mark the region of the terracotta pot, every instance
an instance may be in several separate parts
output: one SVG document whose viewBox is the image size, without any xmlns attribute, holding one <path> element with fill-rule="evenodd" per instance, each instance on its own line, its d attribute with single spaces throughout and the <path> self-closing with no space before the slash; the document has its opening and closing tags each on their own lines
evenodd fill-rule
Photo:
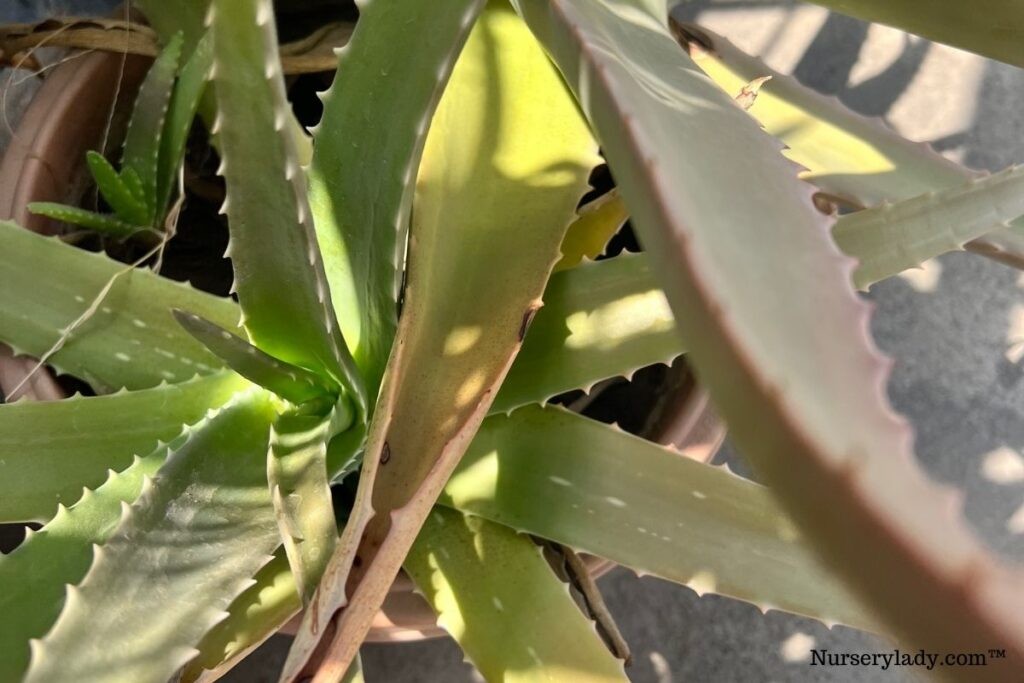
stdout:
<svg viewBox="0 0 1024 683">
<path fill-rule="evenodd" d="M 60 226 L 27 211 L 28 202 L 49 201 L 76 204 L 84 198 L 90 183 L 84 161 L 86 151 L 101 147 L 109 121 L 122 121 L 149 63 L 145 58 L 128 57 L 118 88 L 118 75 L 123 64 L 121 55 L 98 52 L 77 57 L 52 70 L 23 116 L 0 166 L 0 218 L 9 218 L 34 231 L 52 235 Z M 707 395 L 694 382 L 681 363 L 668 372 L 662 398 L 650 417 L 645 433 L 654 440 L 675 446 L 685 456 L 708 461 L 721 445 L 725 430 L 709 405 Z M 428 604 L 414 592 L 411 580 L 403 573 L 398 576 L 367 638 L 372 642 L 393 642 L 415 640 L 443 635 Z M 14 359 L 0 347 L 0 387 L 8 393 L 34 364 L 27 359 Z M 55 399 L 65 395 L 49 372 L 43 370 L 35 374 L 25 394 L 40 400 Z M 598 577 L 611 569 L 613 563 L 597 558 L 588 558 L 592 573 Z"/>
</svg>

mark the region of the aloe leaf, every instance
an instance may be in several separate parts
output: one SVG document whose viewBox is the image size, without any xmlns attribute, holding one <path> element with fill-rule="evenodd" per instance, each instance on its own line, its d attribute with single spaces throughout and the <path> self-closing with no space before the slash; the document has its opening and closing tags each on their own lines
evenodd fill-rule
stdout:
<svg viewBox="0 0 1024 683">
<path fill-rule="evenodd" d="M 137 172 L 142 182 L 148 217 L 146 225 L 153 225 L 156 214 L 157 194 L 158 160 L 165 121 L 183 46 L 183 35 L 176 32 L 161 51 L 151 67 L 135 99 L 135 105 L 125 138 L 121 167 L 131 167 Z"/>
<path fill-rule="evenodd" d="M 146 229 L 144 226 L 128 223 L 115 216 L 98 213 L 72 206 L 49 202 L 32 202 L 28 206 L 30 212 L 63 222 L 92 230 L 103 235 L 122 240 Z"/>
<path fill-rule="evenodd" d="M 542 680 L 627 681 L 622 662 L 613 657 L 596 632 L 594 625 L 579 609 L 565 585 L 552 571 L 538 546 L 524 536 L 499 525 L 442 508 L 435 508 L 425 522 L 403 565 L 438 615 L 438 623 L 456 639 L 470 661 L 488 681 L 538 681 Z"/>
<path fill-rule="evenodd" d="M 948 251 L 962 248 L 964 243 L 985 233 L 993 226 L 1024 215 L 1024 173 L 1017 167 L 995 175 L 970 181 L 966 185 L 889 205 L 864 210 L 839 218 L 833 229 L 833 235 L 839 247 L 849 254 L 857 254 L 863 257 L 853 275 L 855 285 L 862 289 L 875 282 Z"/>
<path fill-rule="evenodd" d="M 415 179 L 429 125 L 451 70 L 483 1 L 459 0 L 437 4 L 411 0 L 393 0 L 365 4 L 350 42 L 338 52 L 338 70 L 330 90 L 323 95 L 324 113 L 315 133 L 314 157 L 309 172 L 310 202 L 338 319 L 345 337 L 368 384 L 369 395 L 375 398 L 396 331 L 398 295 L 403 273 L 407 230 Z M 395 50 L 396 45 L 416 44 L 416 50 Z"/>
<path fill-rule="evenodd" d="M 326 465 L 328 439 L 351 422 L 351 415 L 341 416 L 334 407 L 327 415 L 304 406 L 283 412 L 272 425 L 267 463 L 268 480 L 278 524 L 294 579 L 304 603 L 308 604 L 330 557 L 334 550 L 338 536 Z"/>
<path fill-rule="evenodd" d="M 544 294 L 544 302 L 529 330 L 522 347 L 491 408 L 491 413 L 506 412 L 526 404 L 543 402 L 555 395 L 578 388 L 588 389 L 600 380 L 619 375 L 630 375 L 638 368 L 657 363 L 669 363 L 685 350 L 664 294 L 654 277 L 648 257 L 642 254 L 624 254 L 614 258 L 580 265 L 552 276 Z"/>
<path fill-rule="evenodd" d="M 231 240 L 228 251 L 234 266 L 235 285 L 243 315 L 243 325 L 253 343 L 272 356 L 329 376 L 346 387 L 364 415 L 367 401 L 364 387 L 338 328 L 305 194 L 305 177 L 296 156 L 295 145 L 285 129 L 289 108 L 279 61 L 272 6 L 269 0 L 214 0 L 208 18 L 213 39 L 214 65 L 211 79 L 220 109 L 213 129 L 219 140 L 222 157 L 221 173 L 227 180 L 228 192 L 223 209 L 228 215 Z"/>
<path fill-rule="evenodd" d="M 30 640 L 43 637 L 57 619 L 65 602 L 66 587 L 80 582 L 92 564 L 95 545 L 105 543 L 117 526 L 123 506 L 138 498 L 145 478 L 153 476 L 167 457 L 168 446 L 160 443 L 154 451 L 144 457 L 136 457 L 132 464 L 120 473 L 111 471 L 106 481 L 94 491 L 88 491 L 70 508 L 60 506 L 55 517 L 38 532 L 30 532 L 24 542 L 9 555 L 0 556 L 0 583 L 5 589 L 0 595 L 0 607 L 8 617 L 0 622 L 0 679 L 7 681 L 20 680 L 30 661 Z M 186 428 L 184 434 L 173 441 L 172 445 L 181 446 L 191 429 Z"/>
<path fill-rule="evenodd" d="M 810 0 L 817 4 L 838 12 L 870 22 L 884 24 L 937 41 L 1024 68 L 1024 16 L 1016 2 L 1004 0 L 976 0 L 966 3 L 955 0 L 901 0 L 897 2 L 890 0 Z"/>
<path fill-rule="evenodd" d="M 767 489 L 732 474 L 727 469 L 698 463 L 663 447 L 560 408 L 528 406 L 506 416 L 488 417 L 443 492 L 438 503 L 614 561 L 643 573 L 769 607 L 863 628 L 876 627 L 858 603 L 832 574 L 824 569 Z"/>
<path fill-rule="evenodd" d="M 121 180 L 137 203 L 144 205 L 145 199 L 145 190 L 141 179 L 137 171 L 131 167 L 121 168 L 120 176 Z"/>
<path fill-rule="evenodd" d="M 306 369 L 280 361 L 263 352 L 243 339 L 197 315 L 175 309 L 172 314 L 182 327 L 228 366 L 247 379 L 291 402 L 298 404 L 331 394 L 331 388 L 321 377 Z"/>
<path fill-rule="evenodd" d="M 222 299 L 160 277 L 145 268 L 126 271 L 127 267 L 100 254 L 90 253 L 30 232 L 12 223 L 0 222 L 0 241 L 4 246 L 4 258 L 0 260 L 0 338 L 20 353 L 41 357 L 58 342 L 64 329 L 79 317 L 115 276 L 114 284 L 94 315 L 75 331 L 50 361 L 58 370 L 80 377 L 101 392 L 119 388 L 140 389 L 155 386 L 165 381 L 180 382 L 199 374 L 210 374 L 223 368 L 221 361 L 181 328 L 171 316 L 171 308 L 188 309 L 232 331 L 237 321 L 237 308 L 230 300 Z"/>
<path fill-rule="evenodd" d="M 847 109 L 834 97 L 827 97 L 804 86 L 790 76 L 772 70 L 760 60 L 743 53 L 725 39 L 705 30 L 688 25 L 674 24 L 677 35 L 687 46 L 696 63 L 727 92 L 735 93 L 755 78 L 772 77 L 763 83 L 753 104 L 748 111 L 768 132 L 784 141 L 788 148 L 784 154 L 806 168 L 801 176 L 844 202 L 864 206 L 907 199 L 929 192 L 955 187 L 982 175 L 945 159 L 925 144 L 913 142 L 900 136 L 878 119 L 869 119 Z M 993 231 L 966 244 L 967 249 L 1019 268 L 1024 267 L 1024 222 L 1016 220 L 1008 229 L 995 223 Z"/>
<path fill-rule="evenodd" d="M 309 664 L 327 679 L 341 675 L 354 654 L 433 501 L 487 411 L 535 313 L 566 228 L 598 157 L 589 130 L 553 67 L 520 20 L 505 3 L 495 2 L 480 16 L 457 63 L 429 131 L 419 172 L 410 241 L 408 282 L 396 342 L 368 438 L 356 502 L 340 542 L 291 650 L 282 680 L 294 680 L 305 667 L 325 629 L 334 631 L 329 651 Z M 347 607 L 338 613 L 345 600 L 346 577 L 351 595 Z M 504 255 L 498 263 L 485 256 L 497 253 Z M 358 552 L 361 565 L 349 573 Z"/>
<path fill-rule="evenodd" d="M 171 96 L 164 132 L 161 139 L 157 173 L 156 196 L 157 223 L 162 219 L 160 214 L 166 210 L 175 185 L 175 177 L 181 164 L 190 129 L 206 87 L 213 58 L 212 37 L 205 32 L 182 66 Z"/>
<path fill-rule="evenodd" d="M 240 396 L 188 436 L 188 440 L 171 452 L 153 479 L 144 479 L 138 501 L 126 507 L 115 532 L 96 552 L 91 567 L 78 585 L 69 588 L 65 605 L 52 629 L 43 638 L 32 642 L 32 659 L 24 681 L 76 680 L 164 682 L 197 653 L 195 647 L 232 601 L 253 582 L 251 578 L 269 559 L 279 542 L 266 483 L 265 460 L 268 430 L 274 417 L 269 394 L 256 390 Z"/>
<path fill-rule="evenodd" d="M 101 194 L 120 219 L 125 223 L 138 226 L 144 226 L 149 225 L 149 218 L 146 205 L 136 196 L 125 181 L 102 154 L 91 150 L 87 154 L 87 162 L 93 177 Z"/>
<path fill-rule="evenodd" d="M 21 402 L 0 406 L 0 523 L 49 520 L 56 511 L 58 504 L 69 505 L 81 496 L 83 487 L 93 488 L 103 482 L 109 468 L 119 472 L 130 464 L 134 456 L 149 453 L 159 440 L 166 441 L 180 433 L 183 426 L 197 422 L 207 411 L 223 404 L 248 384 L 234 373 L 221 373 L 176 384 L 100 397 L 79 397 L 53 402 Z"/>
<path fill-rule="evenodd" d="M 603 253 L 609 241 L 628 220 L 628 212 L 617 190 L 613 189 L 582 207 L 576 220 L 569 226 L 561 248 L 563 254 L 555 267 L 555 272 L 575 267 L 583 260 L 594 260 Z"/>
<path fill-rule="evenodd" d="M 595 129 L 688 344 L 688 356 L 729 425 L 731 435 L 828 562 L 854 587 L 897 635 L 918 646 L 954 651 L 1005 647 L 1010 667 L 1024 667 L 1024 634 L 1017 617 L 1024 609 L 1018 573 L 999 566 L 972 537 L 952 502 L 954 494 L 930 482 L 914 463 L 909 426 L 892 412 L 883 391 L 888 365 L 867 338 L 868 306 L 857 299 L 848 281 L 852 264 L 838 254 L 806 188 L 770 138 L 678 48 L 668 32 L 664 2 L 631 0 L 573 3 L 562 0 L 521 0 L 517 3 L 579 97 Z M 659 142 L 668 139 L 680 142 L 670 150 Z"/>
<path fill-rule="evenodd" d="M 272 560 L 255 574 L 253 585 L 235 599 L 228 609 L 229 616 L 211 629 L 197 647 L 199 654 L 185 666 L 181 676 L 181 683 L 205 682 L 217 680 L 248 654 L 276 632 L 280 627 L 297 613 L 302 605 L 286 554 L 280 548 Z"/>
</svg>

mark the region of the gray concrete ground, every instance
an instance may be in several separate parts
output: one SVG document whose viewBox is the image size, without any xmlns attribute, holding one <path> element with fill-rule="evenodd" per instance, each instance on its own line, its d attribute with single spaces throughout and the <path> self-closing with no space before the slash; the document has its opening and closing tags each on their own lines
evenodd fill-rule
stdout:
<svg viewBox="0 0 1024 683">
<path fill-rule="evenodd" d="M 872 328 L 881 347 L 898 360 L 889 389 L 893 402 L 918 428 L 917 452 L 925 468 L 938 480 L 954 483 L 966 492 L 966 517 L 994 550 L 1017 561 L 1024 557 L 1024 418 L 1024 368 L 1024 280 L 1018 272 L 970 254 L 951 254 L 929 264 L 927 268 L 875 286 L 868 295 L 879 304 Z M 835 94 L 852 109 L 882 118 L 911 138 L 933 142 L 943 153 L 972 166 L 996 171 L 1024 157 L 1024 72 L 881 27 L 873 27 L 809 6 L 786 1 L 706 0 L 684 3 L 677 14 L 698 21 L 816 89 Z M 882 642 L 846 628 L 826 629 L 818 623 L 778 613 L 763 615 L 751 606 L 716 596 L 699 597 L 688 589 L 618 570 L 601 580 L 610 607 L 636 654 L 630 677 L 637 682 L 704 681 L 914 681 L 911 671 L 811 667 L 802 659 L 810 646 L 862 652 L 884 649 Z M 443 639 L 421 643 L 363 647 L 367 680 L 397 683 L 478 681 L 453 642 Z M 276 638 L 229 677 L 234 681 L 272 681 L 288 644 L 286 638 Z M 10 0 L 0 7 L 0 20 L 22 19 L 73 4 L 56 0 Z M 14 116 L 23 84 L 8 96 L 9 115 Z M 79 14 L 110 2 L 73 2 Z M 728 449 L 726 456 L 742 467 L 741 456 Z"/>
</svg>

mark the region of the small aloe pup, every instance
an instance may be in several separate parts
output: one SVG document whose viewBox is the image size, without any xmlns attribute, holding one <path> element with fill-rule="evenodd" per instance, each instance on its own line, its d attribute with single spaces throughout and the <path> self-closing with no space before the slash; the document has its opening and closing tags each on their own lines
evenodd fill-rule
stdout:
<svg viewBox="0 0 1024 683">
<path fill-rule="evenodd" d="M 557 543 L 572 567 L 577 550 L 704 591 L 889 635 L 911 646 L 949 652 L 1003 649 L 1005 658 L 987 668 L 943 671 L 966 680 L 1015 680 L 1024 673 L 1023 578 L 981 550 L 942 491 L 914 466 L 908 426 L 891 411 L 882 391 L 889 365 L 867 337 L 867 311 L 855 290 L 962 245 L 1020 264 L 1024 174 L 1015 169 L 980 179 L 777 78 L 738 104 L 731 95 L 767 73 L 697 29 L 671 24 L 660 0 L 365 1 L 310 140 L 299 129 L 287 100 L 270 0 L 139 0 L 165 44 L 137 98 L 119 172 L 95 154 L 89 162 L 113 217 L 42 206 L 41 212 L 121 238 L 145 228 L 173 238 L 175 180 L 192 117 L 201 108 L 220 156 L 236 300 L 216 296 L 0 222 L 0 341 L 90 384 L 96 396 L 0 406 L 0 521 L 43 524 L 0 563 L 0 681 L 212 681 L 302 610 L 282 681 L 362 680 L 357 652 L 396 574 L 404 568 L 486 680 L 625 681 L 623 649 L 605 647 L 608 618 L 591 592 L 584 613 L 530 536 Z M 711 391 L 737 442 L 769 489 L 547 402 L 554 396 L 685 354 Z M 933 13 L 929 2 L 905 0 L 906 14 L 868 0 L 845 0 L 839 7 L 1002 58 L 1008 53 L 995 27 L 1021 20 L 1011 12 Z M 647 252 L 595 260 L 628 214 Z M 617 181 L 616 190 L 581 206 L 600 148 Z M 815 208 L 816 187 L 860 209 L 838 219 Z M 814 124 L 805 136 L 784 124 L 794 115 Z M 872 172 L 887 153 L 884 186 Z M 332 497 L 332 484 L 356 494 Z"/>
</svg>

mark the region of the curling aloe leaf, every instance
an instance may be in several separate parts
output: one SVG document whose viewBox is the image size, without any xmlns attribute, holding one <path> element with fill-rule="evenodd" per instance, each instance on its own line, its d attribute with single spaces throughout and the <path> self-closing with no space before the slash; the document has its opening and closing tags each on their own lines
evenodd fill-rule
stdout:
<svg viewBox="0 0 1024 683">
<path fill-rule="evenodd" d="M 613 657 L 597 633 L 592 622 L 580 611 L 563 582 L 552 572 L 539 547 L 528 538 L 500 525 L 443 508 L 435 508 L 426 520 L 403 565 L 438 615 L 438 621 L 453 637 L 487 681 L 627 681 L 622 662 Z"/>
<path fill-rule="evenodd" d="M 398 294 L 404 268 L 406 236 L 416 174 L 430 121 L 457 56 L 483 0 L 457 0 L 438 4 L 411 0 L 366 3 L 349 44 L 339 52 L 338 69 L 332 88 L 323 96 L 324 113 L 315 133 L 316 143 L 309 173 L 311 206 L 339 323 L 366 380 L 370 397 L 375 398 L 396 330 Z M 416 44 L 416 50 L 395 50 L 396 45 Z"/>
<path fill-rule="evenodd" d="M 852 263 L 838 253 L 809 194 L 773 141 L 677 47 L 666 25 L 666 4 L 656 0 L 606 0 L 579 4 L 561 0 L 516 0 L 531 27 L 550 52 L 587 112 L 688 344 L 688 356 L 730 427 L 732 436 L 829 563 L 861 594 L 895 634 L 915 645 L 948 650 L 1005 647 L 1010 666 L 1024 666 L 1024 626 L 1017 617 L 1024 609 L 1020 572 L 999 565 L 975 540 L 949 500 L 954 494 L 929 481 L 914 462 L 908 425 L 893 413 L 882 391 L 889 367 L 866 336 L 869 313 L 848 282 Z M 658 141 L 678 140 L 669 151 Z"/>
<path fill-rule="evenodd" d="M 197 315 L 176 309 L 172 312 L 179 324 L 227 365 L 244 377 L 287 400 L 298 404 L 331 394 L 331 387 L 320 377 L 309 370 L 280 361 L 266 354 L 243 339 Z"/>
<path fill-rule="evenodd" d="M 207 411 L 223 404 L 236 392 L 245 388 L 248 383 L 233 373 L 226 372 L 186 382 L 108 396 L 69 399 L 55 402 L 21 402 L 0 406 L 0 523 L 50 520 L 59 504 L 70 505 L 81 496 L 83 487 L 94 488 L 103 482 L 109 468 L 120 472 L 131 463 L 134 456 L 147 454 L 155 448 L 158 440 L 167 441 L 181 432 L 183 426 L 199 421 Z"/>
<path fill-rule="evenodd" d="M 144 481 L 138 501 L 125 510 L 114 534 L 96 552 L 91 566 L 79 585 L 69 588 L 65 605 L 52 629 L 42 639 L 33 642 L 31 662 L 25 679 L 28 683 L 58 679 L 101 681 L 165 681 L 193 657 L 204 634 L 223 617 L 225 608 L 252 583 L 251 577 L 268 562 L 279 543 L 266 478 L 267 433 L 274 416 L 270 395 L 257 389 L 241 395 L 190 435 L 186 441 L 171 452 L 155 476 Z M 118 636 L 130 632 L 130 641 Z"/>
<path fill-rule="evenodd" d="M 907 268 L 918 266 L 925 260 L 962 247 L 964 243 L 990 230 L 994 226 L 1024 214 L 1024 170 L 1012 168 L 995 175 L 971 181 L 965 185 L 938 193 L 931 193 L 895 204 L 866 209 L 840 218 L 833 229 L 833 235 L 839 247 L 849 254 L 864 255 L 853 275 L 855 286 L 862 288 Z"/>
<path fill-rule="evenodd" d="M 397 570 L 442 485 L 484 416 L 532 320 L 567 226 L 598 157 L 589 130 L 557 74 L 524 25 L 505 3 L 495 1 L 482 13 L 458 61 L 428 133 L 419 174 L 410 243 L 408 282 L 396 341 L 368 439 L 356 502 L 337 549 L 290 652 L 281 680 L 295 680 L 308 665 L 326 679 L 341 675 L 353 657 Z M 327 653 L 313 653 L 324 631 L 333 633 Z M 498 264 L 484 256 L 495 252 L 506 255 Z"/>
<path fill-rule="evenodd" d="M 128 183 L 118 173 L 102 154 L 90 150 L 87 154 L 87 162 L 100 193 L 121 220 L 126 223 L 138 226 L 147 226 L 150 220 L 144 200 L 138 197 Z"/>
<path fill-rule="evenodd" d="M 1015 2 L 1004 0 L 976 0 L 966 3 L 954 0 L 809 0 L 829 9 L 870 22 L 884 24 L 937 41 L 1024 68 L 1024 14 Z"/>
<path fill-rule="evenodd" d="M 876 119 L 869 119 L 846 109 L 835 97 L 827 97 L 802 85 L 791 76 L 774 71 L 758 59 L 744 54 L 726 40 L 704 29 L 677 23 L 672 27 L 697 64 L 727 92 L 736 93 L 753 79 L 768 76 L 748 112 L 770 133 L 787 143 L 784 154 L 807 169 L 800 176 L 843 202 L 868 207 L 887 201 L 897 201 L 958 186 L 984 174 L 970 170 L 944 158 L 926 145 L 905 139 Z M 994 223 L 992 231 L 966 244 L 964 248 L 1020 268 L 1024 267 L 1024 219 L 1014 221 L 1009 228 Z"/>
<path fill-rule="evenodd" d="M 215 129 L 222 155 L 221 174 L 227 179 L 228 191 L 224 209 L 228 216 L 231 240 L 228 250 L 234 266 L 235 284 L 243 314 L 243 325 L 254 344 L 276 358 L 326 375 L 347 389 L 365 416 L 367 400 L 365 389 L 338 328 L 305 194 L 305 177 L 297 159 L 294 142 L 286 133 L 288 107 L 277 47 L 272 5 L 268 0 L 214 0 L 208 18 L 213 40 L 214 63 L 212 81 L 219 108 Z"/>
<path fill-rule="evenodd" d="M 125 139 L 121 167 L 131 167 L 137 172 L 142 183 L 147 211 L 147 225 L 152 225 L 156 215 L 159 155 L 168 108 L 182 51 L 183 34 L 175 33 L 158 55 L 142 84 L 135 100 L 135 106 Z"/>
<path fill-rule="evenodd" d="M 123 240 L 146 229 L 144 226 L 126 222 L 115 216 L 102 214 L 72 206 L 50 202 L 32 202 L 27 206 L 32 213 L 70 224 L 89 229 L 114 239 Z"/>
<path fill-rule="evenodd" d="M 331 497 L 326 461 L 328 442 L 331 436 L 347 427 L 352 415 L 339 413 L 337 407 L 330 407 L 326 416 L 316 403 L 288 410 L 277 417 L 271 429 L 267 466 L 268 479 L 278 524 L 294 579 L 304 603 L 308 604 L 336 544 L 338 534 Z"/>
<path fill-rule="evenodd" d="M 99 391 L 149 388 L 165 381 L 180 382 L 199 374 L 210 374 L 223 368 L 221 361 L 181 328 L 172 317 L 171 308 L 182 308 L 199 314 L 224 328 L 235 331 L 238 318 L 237 307 L 231 302 L 160 277 L 145 269 L 131 269 L 100 254 L 90 253 L 27 231 L 12 223 L 0 222 L 0 238 L 6 256 L 0 260 L 0 338 L 20 353 L 41 357 L 61 339 L 62 331 L 86 311 L 114 278 L 110 291 L 98 303 L 95 314 L 77 328 L 50 361 L 60 371 L 80 377 Z"/>
</svg>

